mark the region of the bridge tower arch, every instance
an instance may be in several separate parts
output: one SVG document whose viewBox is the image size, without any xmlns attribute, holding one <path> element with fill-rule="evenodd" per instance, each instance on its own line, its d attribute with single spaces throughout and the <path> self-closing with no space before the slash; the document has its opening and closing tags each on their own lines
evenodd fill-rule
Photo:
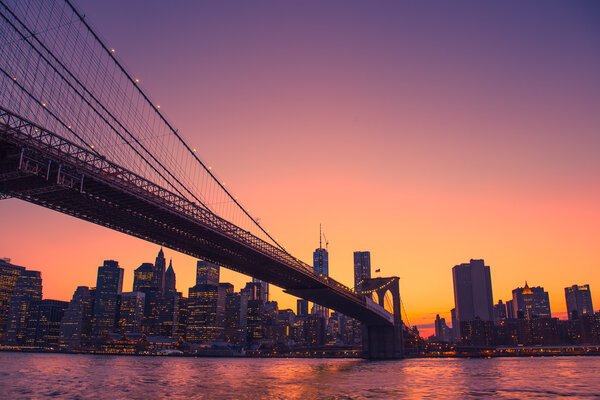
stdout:
<svg viewBox="0 0 600 400">
<path fill-rule="evenodd" d="M 362 330 L 363 336 L 363 357 L 369 359 L 395 359 L 404 357 L 402 332 L 403 326 L 401 314 L 401 303 L 399 287 L 399 277 L 379 278 L 364 279 L 360 285 L 361 289 L 361 293 L 370 299 L 371 295 L 375 292 L 377 299 L 378 306 L 384 307 L 385 303 L 385 296 L 387 292 L 391 293 L 394 325 L 375 325 L 363 324 Z"/>
</svg>

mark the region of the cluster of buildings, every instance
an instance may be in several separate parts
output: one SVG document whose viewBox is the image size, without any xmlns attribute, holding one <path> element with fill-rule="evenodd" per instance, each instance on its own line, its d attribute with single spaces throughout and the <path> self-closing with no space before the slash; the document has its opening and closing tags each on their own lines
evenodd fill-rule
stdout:
<svg viewBox="0 0 600 400">
<path fill-rule="evenodd" d="M 361 324 L 355 320 L 315 304 L 309 309 L 309 301 L 298 299 L 296 312 L 290 309 L 279 310 L 276 302 L 269 299 L 269 285 L 254 278 L 236 293 L 232 284 L 220 282 L 220 267 L 207 261 L 196 261 L 196 284 L 188 290 L 187 296 L 176 290 L 176 275 L 171 261 L 168 266 L 162 248 L 153 263 L 143 263 L 135 270 L 132 291 L 123 292 L 123 270 L 116 261 L 107 260 L 98 268 L 96 287 L 78 286 L 69 302 L 42 298 L 42 280 L 40 272 L 30 270 L 11 264 L 9 259 L 0 259 L 0 344 L 14 348 L 48 348 L 72 351 L 136 352 L 164 349 L 193 353 L 208 349 L 252 350 L 261 349 L 289 350 L 294 349 L 313 349 L 325 346 L 361 346 Z M 355 284 L 370 276 L 370 252 L 355 252 Z M 314 251 L 314 272 L 329 275 L 328 250 L 320 247 Z"/>
<path fill-rule="evenodd" d="M 505 302 L 501 300 L 495 305 L 493 301 L 490 267 L 485 265 L 484 260 L 469 260 L 471 262 L 454 266 L 452 270 L 454 287 L 455 308 L 451 310 L 452 327 L 448 327 L 444 318 L 436 317 L 435 324 L 435 334 L 429 341 L 454 343 L 458 345 L 478 347 L 507 346 L 545 346 L 568 345 L 591 345 L 600 344 L 600 312 L 594 313 L 589 285 L 575 285 L 565 288 L 565 297 L 569 320 L 561 320 L 552 317 L 548 293 L 541 287 L 530 287 L 528 283 L 513 290 L 511 299 Z"/>
</svg>

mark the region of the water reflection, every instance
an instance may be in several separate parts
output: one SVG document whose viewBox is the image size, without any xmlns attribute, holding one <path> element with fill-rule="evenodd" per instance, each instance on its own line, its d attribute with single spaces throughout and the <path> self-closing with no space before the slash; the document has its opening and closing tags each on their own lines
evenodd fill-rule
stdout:
<svg viewBox="0 0 600 400">
<path fill-rule="evenodd" d="M 369 362 L 360 360 L 179 358 L 7 353 L 0 352 L 0 399 L 31 399 L 49 398 L 60 399 L 198 399 L 242 398 L 289 399 L 368 399 L 405 398 L 538 398 L 542 397 L 597 398 L 600 391 L 600 358 L 588 357 L 470 359 L 419 359 L 384 362 Z"/>
</svg>

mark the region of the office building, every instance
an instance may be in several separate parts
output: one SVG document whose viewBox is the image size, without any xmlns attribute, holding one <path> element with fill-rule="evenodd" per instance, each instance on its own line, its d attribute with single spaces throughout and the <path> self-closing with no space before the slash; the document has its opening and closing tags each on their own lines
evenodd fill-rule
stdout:
<svg viewBox="0 0 600 400">
<path fill-rule="evenodd" d="M 10 259 L 6 258 L 0 258 L 0 344 L 4 343 L 7 327 L 9 310 L 11 299 L 13 295 L 15 286 L 20 275 L 25 269 L 24 267 L 14 265 L 10 263 Z"/>
<path fill-rule="evenodd" d="M 166 258 L 165 260 L 163 249 L 161 248 L 155 260 L 154 266 L 153 283 L 153 287 L 157 288 L 161 296 L 164 292 L 166 262 Z"/>
<path fill-rule="evenodd" d="M 354 254 L 354 286 L 357 291 L 361 291 L 360 282 L 366 279 L 371 279 L 371 260 L 369 251 L 355 251 Z"/>
<path fill-rule="evenodd" d="M 453 278 L 456 316 L 458 325 L 460 331 L 461 322 L 475 320 L 490 321 L 494 320 L 492 288 L 491 282 L 490 267 L 485 265 L 483 260 L 477 260 L 471 259 L 469 263 L 462 264 L 454 266 L 452 270 Z M 462 338 L 462 333 L 458 331 L 457 335 Z"/>
<path fill-rule="evenodd" d="M 224 340 L 235 345 L 245 345 L 246 341 L 247 320 L 248 302 L 248 298 L 245 294 L 231 292 L 226 294 L 225 305 L 224 338 Z"/>
<path fill-rule="evenodd" d="M 265 303 L 269 301 L 269 284 L 266 282 L 259 279 L 253 278 L 252 281 L 253 283 L 257 283 L 261 285 L 261 287 L 262 299 Z"/>
<path fill-rule="evenodd" d="M 512 291 L 513 297 L 513 305 L 516 317 L 520 319 L 547 318 L 551 318 L 551 313 L 548 293 L 541 287 L 529 287 L 526 281 L 525 286 L 517 288 Z"/>
<path fill-rule="evenodd" d="M 576 319 L 584 315 L 591 315 L 594 313 L 590 288 L 588 283 L 585 285 L 575 285 L 565 288 L 565 294 L 568 316 L 569 319 Z"/>
<path fill-rule="evenodd" d="M 123 269 L 119 267 L 118 262 L 111 260 L 106 260 L 98 269 L 97 282 L 95 296 L 92 332 L 95 339 L 100 339 L 109 332 L 113 332 L 117 321 L 119 306 L 118 301 L 122 291 L 123 273 Z"/>
<path fill-rule="evenodd" d="M 225 307 L 225 289 L 223 286 L 208 284 L 198 284 L 189 289 L 189 294 L 187 302 L 188 313 L 187 322 L 186 337 L 187 341 L 194 343 L 201 343 L 223 341 L 224 326 L 223 326 Z"/>
<path fill-rule="evenodd" d="M 494 306 L 494 320 L 497 321 L 503 320 L 507 318 L 507 309 L 506 304 L 503 303 L 502 300 L 498 300 L 500 301 L 495 305 Z"/>
<path fill-rule="evenodd" d="M 27 327 L 28 321 L 33 320 L 37 311 L 34 307 L 34 302 L 42 300 L 42 280 L 40 271 L 33 271 L 22 269 L 14 288 L 10 303 L 7 322 L 7 328 L 5 342 L 8 345 L 26 345 L 27 331 Z"/>
<path fill-rule="evenodd" d="M 118 322 L 118 328 L 120 333 L 138 333 L 142 331 L 142 325 L 144 316 L 145 298 L 145 293 L 137 291 L 132 292 L 122 293 L 121 298 Z"/>
<path fill-rule="evenodd" d="M 298 299 L 297 302 L 297 315 L 300 316 L 304 316 L 308 315 L 309 305 L 309 304 L 308 300 L 302 299 Z"/>
<path fill-rule="evenodd" d="M 197 264 L 196 285 L 213 285 L 218 286 L 219 280 L 220 267 L 214 264 L 207 261 L 203 261 L 199 260 Z"/>
<path fill-rule="evenodd" d="M 26 345 L 45 348 L 58 348 L 59 344 L 60 328 L 61 321 L 68 306 L 69 302 L 47 299 L 35 301 L 31 303 L 31 307 L 30 318 L 27 322 L 27 331 L 25 341 Z"/>
<path fill-rule="evenodd" d="M 61 348 L 77 350 L 89 346 L 91 341 L 91 332 L 93 312 L 93 303 L 95 294 L 95 290 L 91 290 L 85 286 L 79 286 L 76 290 L 65 312 L 60 325 L 60 331 L 59 344 Z"/>
</svg>

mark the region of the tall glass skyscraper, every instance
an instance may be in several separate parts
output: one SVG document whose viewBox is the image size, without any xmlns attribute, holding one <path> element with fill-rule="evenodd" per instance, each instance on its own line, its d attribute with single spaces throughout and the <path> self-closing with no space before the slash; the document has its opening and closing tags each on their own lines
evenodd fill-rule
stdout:
<svg viewBox="0 0 600 400">
<path fill-rule="evenodd" d="M 516 317 L 520 319 L 547 318 L 551 318 L 551 314 L 548 291 L 547 293 L 543 287 L 529 287 L 526 281 L 525 286 L 521 288 L 517 288 L 512 291 L 513 299 L 513 305 Z"/>
<path fill-rule="evenodd" d="M 11 298 L 8 314 L 8 322 L 5 342 L 10 345 L 24 345 L 27 335 L 27 325 L 29 320 L 34 320 L 36 311 L 34 307 L 35 302 L 42 300 L 42 280 L 40 271 L 31 271 L 23 269 L 20 273 L 15 285 L 13 294 Z"/>
<path fill-rule="evenodd" d="M 354 286 L 356 290 L 360 290 L 359 284 L 362 280 L 371 278 L 371 266 L 370 251 L 355 251 L 354 254 Z"/>
<path fill-rule="evenodd" d="M 327 249 L 321 247 L 316 249 L 313 253 L 313 264 L 314 272 L 318 274 L 329 275 L 329 266 L 328 253 Z M 326 319 L 330 318 L 329 317 L 329 309 L 326 308 L 315 303 L 313 309 L 316 314 Z"/>
<path fill-rule="evenodd" d="M 585 285 L 575 285 L 565 288 L 565 295 L 568 315 L 569 319 L 574 319 L 584 315 L 591 315 L 594 313 L 590 288 L 588 283 Z"/>
<path fill-rule="evenodd" d="M 122 292 L 123 270 L 119 266 L 117 261 L 109 260 L 105 260 L 103 266 L 98 267 L 98 272 L 95 299 L 94 307 L 93 328 L 93 334 L 96 339 L 105 334 L 114 330 L 118 311 L 118 302 L 119 296 Z"/>
</svg>

